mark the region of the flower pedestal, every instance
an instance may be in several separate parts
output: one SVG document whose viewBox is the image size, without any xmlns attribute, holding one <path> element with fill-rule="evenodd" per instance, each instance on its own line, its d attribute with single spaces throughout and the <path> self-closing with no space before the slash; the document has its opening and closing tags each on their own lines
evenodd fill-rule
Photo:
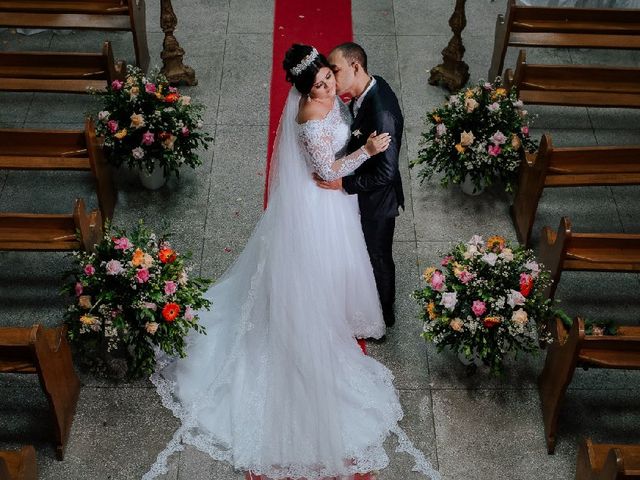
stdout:
<svg viewBox="0 0 640 480">
<path fill-rule="evenodd" d="M 466 175 L 464 179 L 460 184 L 460 187 L 463 193 L 470 196 L 476 196 L 482 194 L 485 189 L 484 181 L 478 189 L 473 182 L 470 176 Z"/>
<path fill-rule="evenodd" d="M 145 167 L 139 168 L 138 175 L 140 180 L 143 186 L 149 190 L 156 190 L 162 187 L 166 182 L 166 177 L 164 176 L 164 172 L 162 168 L 155 166 L 150 173 Z"/>
</svg>

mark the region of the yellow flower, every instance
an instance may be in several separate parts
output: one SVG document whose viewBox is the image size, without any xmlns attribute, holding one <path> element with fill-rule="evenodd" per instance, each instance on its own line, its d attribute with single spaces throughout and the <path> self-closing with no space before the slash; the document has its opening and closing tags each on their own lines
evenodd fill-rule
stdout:
<svg viewBox="0 0 640 480">
<path fill-rule="evenodd" d="M 160 91 L 156 91 L 155 94 L 156 98 L 160 100 L 162 100 L 164 98 L 162 94 L 161 95 Z"/>
<path fill-rule="evenodd" d="M 463 329 L 463 321 L 459 318 L 454 318 L 449 324 L 449 325 L 454 331 L 461 332 Z"/>
<path fill-rule="evenodd" d="M 114 137 L 120 140 L 127 136 L 127 130 L 126 128 L 121 130 L 114 135 Z"/>
<path fill-rule="evenodd" d="M 422 276 L 423 278 L 426 282 L 430 282 L 434 272 L 436 271 L 436 268 L 434 267 L 430 267 L 426 269 L 425 269 Z"/>
<path fill-rule="evenodd" d="M 486 245 L 488 250 L 493 250 L 497 248 L 499 250 L 497 251 L 502 251 L 506 245 L 506 241 L 504 237 L 500 236 L 491 236 L 487 241 Z"/>
<path fill-rule="evenodd" d="M 87 314 L 86 315 L 82 315 L 80 318 L 80 322 L 85 325 L 89 326 L 94 324 L 98 320 L 93 315 Z"/>
<path fill-rule="evenodd" d="M 131 127 L 136 129 L 141 127 L 145 125 L 145 123 L 144 116 L 140 114 L 132 114 L 130 118 L 131 122 Z"/>
<path fill-rule="evenodd" d="M 464 147 L 470 146 L 474 142 L 475 138 L 472 132 L 463 131 L 461 134 L 460 145 Z"/>
<path fill-rule="evenodd" d="M 467 113 L 470 113 L 474 111 L 479 105 L 479 104 L 475 99 L 471 98 L 467 98 L 465 101 L 465 109 Z"/>
<path fill-rule="evenodd" d="M 433 320 L 437 318 L 436 307 L 434 302 L 430 301 L 426 308 L 427 313 L 430 320 Z"/>
<path fill-rule="evenodd" d="M 440 123 L 442 121 L 441 117 L 435 114 L 432 115 L 433 120 L 437 123 Z"/>
<path fill-rule="evenodd" d="M 466 148 L 467 147 L 464 147 L 460 144 L 456 144 L 455 147 L 457 151 L 459 154 L 463 154 L 465 152 Z"/>
<path fill-rule="evenodd" d="M 465 92 L 465 96 L 466 98 L 470 98 L 473 97 L 474 93 L 474 90 L 470 88 L 468 88 Z"/>
<path fill-rule="evenodd" d="M 81 295 L 78 299 L 78 306 L 85 309 L 90 309 L 92 305 L 91 300 L 91 296 L 89 295 Z"/>
<path fill-rule="evenodd" d="M 453 271 L 456 276 L 460 275 L 460 274 L 464 269 L 464 267 L 458 262 L 454 262 L 453 265 Z"/>
<path fill-rule="evenodd" d="M 511 146 L 512 146 L 514 150 L 519 150 L 522 145 L 522 143 L 520 139 L 516 134 L 512 134 L 511 142 Z"/>
<path fill-rule="evenodd" d="M 507 94 L 507 90 L 505 88 L 499 87 L 501 88 L 497 88 L 495 92 L 497 96 L 504 96 Z"/>
<path fill-rule="evenodd" d="M 139 87 L 137 86 L 132 86 L 130 90 L 130 95 L 133 97 L 137 96 L 139 93 Z"/>
</svg>

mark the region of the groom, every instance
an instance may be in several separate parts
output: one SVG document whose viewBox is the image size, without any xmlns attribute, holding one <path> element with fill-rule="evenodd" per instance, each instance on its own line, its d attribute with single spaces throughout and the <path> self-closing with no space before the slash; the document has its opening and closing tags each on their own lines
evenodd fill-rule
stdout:
<svg viewBox="0 0 640 480">
<path fill-rule="evenodd" d="M 395 94 L 385 80 L 378 76 L 370 76 L 367 69 L 367 55 L 362 47 L 354 43 L 344 43 L 334 48 L 328 57 L 336 78 L 338 94 L 352 96 L 349 108 L 354 118 L 351 128 L 351 135 L 347 151 L 352 152 L 363 146 L 372 132 L 390 133 L 392 140 L 387 150 L 370 158 L 351 175 L 331 182 L 326 182 L 316 176 L 316 182 L 320 187 L 328 189 L 342 189 L 349 194 L 357 194 L 361 216 L 361 222 L 368 251 L 372 264 L 385 323 L 389 328 L 395 324 L 394 304 L 395 298 L 395 267 L 392 255 L 392 246 L 396 218 L 400 206 L 404 209 L 404 197 L 398 162 L 403 126 L 403 117 Z"/>
</svg>

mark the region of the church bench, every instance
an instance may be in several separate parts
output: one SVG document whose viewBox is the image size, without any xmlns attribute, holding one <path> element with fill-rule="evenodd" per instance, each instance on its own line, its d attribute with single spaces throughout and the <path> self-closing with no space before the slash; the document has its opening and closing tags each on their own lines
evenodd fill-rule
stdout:
<svg viewBox="0 0 640 480">
<path fill-rule="evenodd" d="M 591 439 L 585 439 L 580 445 L 577 459 L 576 476 L 576 480 L 625 480 L 629 479 L 640 480 L 640 445 L 636 444 L 594 444 Z"/>
<path fill-rule="evenodd" d="M 98 202 L 103 221 L 112 220 L 116 201 L 116 195 L 111 174 L 111 169 L 104 156 L 102 147 L 96 137 L 94 121 L 87 116 L 84 131 L 17 129 L 0 129 L 0 169 L 17 170 L 56 170 L 67 171 L 72 170 L 90 172 L 95 179 Z"/>
<path fill-rule="evenodd" d="M 527 6 L 518 4 L 516 0 L 508 0 L 506 14 L 498 16 L 496 23 L 494 47 L 488 79 L 492 80 L 502 72 L 507 47 L 564 48 L 625 49 L 640 49 L 640 9 L 598 9 L 566 7 Z"/>
<path fill-rule="evenodd" d="M 504 75 L 504 83 L 507 88 L 516 88 L 519 99 L 528 104 L 615 108 L 640 108 L 640 68 L 587 65 L 539 65 L 526 63 L 526 51 L 520 50 L 515 71 L 507 69 Z"/>
<path fill-rule="evenodd" d="M 545 188 L 596 186 L 640 185 L 640 146 L 617 146 L 571 147 L 554 148 L 550 134 L 543 134 L 538 151 L 534 154 L 526 154 L 521 163 L 518 186 L 511 208 L 511 214 L 519 242 L 528 246 L 539 202 Z"/>
<path fill-rule="evenodd" d="M 576 368 L 640 369 L 640 327 L 634 326 L 619 327 L 615 336 L 600 336 L 586 335 L 584 320 L 580 318 L 575 319 L 568 332 L 561 320 L 557 318 L 549 325 L 554 342 L 548 347 L 544 367 L 538 381 L 546 442 L 549 455 L 555 452 L 558 418 L 561 405 Z"/>
<path fill-rule="evenodd" d="M 37 480 L 37 467 L 35 450 L 33 446 L 24 446 L 18 451 L 0 451 L 0 480 Z"/>
<path fill-rule="evenodd" d="M 552 282 L 544 294 L 550 298 L 553 298 L 563 270 L 570 271 L 634 272 L 640 272 L 640 234 L 584 233 L 573 233 L 570 220 L 566 217 L 562 217 L 557 233 L 547 226 L 543 228 L 539 257 L 540 262 L 550 271 Z"/>
<path fill-rule="evenodd" d="M 76 93 L 86 93 L 89 88 L 104 92 L 107 86 L 115 79 L 122 79 L 126 73 L 123 63 L 114 63 L 113 53 L 109 42 L 104 42 L 101 53 L 70 53 L 48 52 L 0 52 L 0 91 L 23 92 Z"/>
<path fill-rule="evenodd" d="M 73 367 L 71 353 L 67 338 L 67 326 L 56 328 L 45 328 L 40 325 L 29 327 L 0 327 L 0 373 L 37 374 L 42 388 L 49 403 L 53 426 L 53 434 L 57 458 L 62 461 L 74 417 L 80 389 L 80 383 Z"/>
<path fill-rule="evenodd" d="M 96 210 L 87 215 L 84 203 L 81 199 L 76 199 L 73 213 L 67 214 L 0 213 L 0 250 L 43 251 L 72 251 L 82 249 L 88 251 L 93 251 L 95 244 L 100 242 L 102 235 L 102 221 L 100 213 Z"/>
<path fill-rule="evenodd" d="M 150 61 L 146 35 L 145 6 L 144 0 L 0 0 L 0 27 L 84 30 L 127 31 L 132 32 L 137 65 L 146 72 Z"/>
</svg>

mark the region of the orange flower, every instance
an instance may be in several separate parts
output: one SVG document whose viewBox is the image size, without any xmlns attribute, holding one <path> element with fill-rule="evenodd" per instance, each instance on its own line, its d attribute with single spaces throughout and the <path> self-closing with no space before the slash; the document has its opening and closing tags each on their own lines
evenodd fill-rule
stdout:
<svg viewBox="0 0 640 480">
<path fill-rule="evenodd" d="M 497 96 L 505 96 L 507 94 L 507 90 L 506 89 L 501 87 L 502 88 L 497 88 L 495 92 Z"/>
<path fill-rule="evenodd" d="M 176 255 L 175 251 L 169 248 L 164 248 L 159 251 L 158 256 L 158 257 L 162 263 L 173 263 L 176 259 L 177 255 Z"/>
<path fill-rule="evenodd" d="M 434 267 L 430 267 L 426 269 L 425 269 L 422 276 L 423 278 L 426 282 L 430 282 L 434 272 L 436 271 L 436 268 Z"/>
<path fill-rule="evenodd" d="M 168 322 L 173 322 L 178 316 L 180 312 L 180 306 L 175 303 L 168 303 L 163 307 L 162 314 L 164 319 Z"/>
<path fill-rule="evenodd" d="M 433 320 L 437 318 L 436 308 L 435 303 L 432 301 L 427 305 L 426 310 L 427 312 L 430 320 Z"/>
<path fill-rule="evenodd" d="M 114 137 L 120 140 L 127 136 L 127 129 L 125 129 L 127 128 L 123 129 L 114 134 Z"/>
<path fill-rule="evenodd" d="M 435 114 L 432 115 L 433 120 L 437 123 L 441 123 L 442 120 L 441 117 Z"/>
<path fill-rule="evenodd" d="M 467 147 L 464 147 L 460 144 L 456 144 L 455 147 L 459 154 L 463 154 L 465 152 L 466 148 Z"/>
<path fill-rule="evenodd" d="M 506 242 L 506 241 L 503 237 L 499 236 L 491 236 L 487 241 L 487 248 L 492 251 L 496 249 L 500 252 L 501 251 L 505 248 Z"/>
<path fill-rule="evenodd" d="M 501 322 L 501 317 L 497 316 L 486 316 L 483 321 L 483 325 L 488 328 L 491 328 L 497 325 Z"/>
<path fill-rule="evenodd" d="M 165 102 L 171 103 L 175 103 L 178 100 L 179 96 L 177 93 L 171 93 L 167 95 L 164 97 Z"/>
<path fill-rule="evenodd" d="M 140 248 L 137 248 L 134 252 L 131 262 L 132 266 L 137 266 L 141 265 L 144 259 L 145 254 L 144 253 Z"/>
</svg>

